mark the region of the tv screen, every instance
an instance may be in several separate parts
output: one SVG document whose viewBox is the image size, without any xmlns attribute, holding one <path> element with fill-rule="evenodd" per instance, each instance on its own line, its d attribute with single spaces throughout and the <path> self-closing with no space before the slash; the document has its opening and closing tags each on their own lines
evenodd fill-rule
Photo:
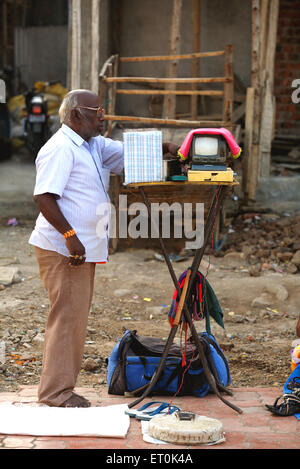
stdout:
<svg viewBox="0 0 300 469">
<path fill-rule="evenodd" d="M 218 154 L 218 138 L 210 137 L 196 137 L 195 140 L 195 144 L 194 151 L 196 156 L 217 156 Z"/>
</svg>

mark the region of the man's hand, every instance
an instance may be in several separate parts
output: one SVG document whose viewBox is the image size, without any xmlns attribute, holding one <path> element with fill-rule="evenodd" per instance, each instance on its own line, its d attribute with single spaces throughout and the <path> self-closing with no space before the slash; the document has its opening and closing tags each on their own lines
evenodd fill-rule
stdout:
<svg viewBox="0 0 300 469">
<path fill-rule="evenodd" d="M 68 222 L 63 215 L 57 203 L 55 194 L 45 193 L 46 194 L 41 194 L 34 197 L 35 202 L 42 213 L 49 223 L 60 232 L 62 236 L 66 232 L 72 230 L 72 226 Z M 80 241 L 76 235 L 66 238 L 66 246 L 70 254 L 69 261 L 69 266 L 78 266 L 82 265 L 85 261 L 85 248 Z"/>
<path fill-rule="evenodd" d="M 177 158 L 177 153 L 180 147 L 179 145 L 169 142 L 164 142 L 163 145 L 163 154 L 164 158 L 171 158 L 169 157 Z"/>
<path fill-rule="evenodd" d="M 76 235 L 75 235 L 66 239 L 66 246 L 70 254 L 69 259 L 69 265 L 73 267 L 77 267 L 83 264 L 84 264 L 85 260 L 86 260 L 85 249 L 83 245 L 80 241 Z"/>
</svg>

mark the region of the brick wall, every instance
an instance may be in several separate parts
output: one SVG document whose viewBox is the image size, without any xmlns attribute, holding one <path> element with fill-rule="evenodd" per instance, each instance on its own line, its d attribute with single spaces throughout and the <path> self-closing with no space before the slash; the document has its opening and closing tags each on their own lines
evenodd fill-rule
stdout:
<svg viewBox="0 0 300 469">
<path fill-rule="evenodd" d="M 278 24 L 277 41 L 274 75 L 274 92 L 276 99 L 276 134 L 300 135 L 300 103 L 292 103 L 292 94 L 295 89 L 291 87 L 293 80 L 300 79 L 300 0 L 280 0 L 280 4 Z M 300 91 L 297 96 L 300 97 Z"/>
</svg>

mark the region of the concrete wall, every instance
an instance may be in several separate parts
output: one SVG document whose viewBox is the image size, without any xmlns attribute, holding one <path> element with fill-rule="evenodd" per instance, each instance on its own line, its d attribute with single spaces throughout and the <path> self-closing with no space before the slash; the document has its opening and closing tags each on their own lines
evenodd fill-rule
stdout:
<svg viewBox="0 0 300 469">
<path fill-rule="evenodd" d="M 67 59 L 67 26 L 51 26 L 47 27 L 41 27 L 19 28 L 15 29 L 15 68 L 20 71 L 22 80 L 29 88 L 33 86 L 35 81 L 52 81 L 57 80 L 61 81 L 64 86 L 66 85 Z"/>
<path fill-rule="evenodd" d="M 22 80 L 28 87 L 32 87 L 35 81 L 39 80 L 44 81 L 60 80 L 64 86 L 69 86 L 68 75 L 68 46 L 68 36 L 70 36 L 70 30 L 67 25 L 64 26 L 48 26 L 19 28 L 15 28 L 15 66 L 21 73 Z M 82 2 L 82 28 L 83 34 L 82 38 L 81 69 L 81 84 L 82 88 L 90 88 L 91 48 L 91 1 Z M 99 46 L 99 56 L 100 68 L 107 58 L 111 53 L 110 20 L 110 0 L 101 0 L 99 17 L 101 38 Z"/>
<path fill-rule="evenodd" d="M 234 70 L 241 78 L 246 86 L 250 86 L 251 74 L 251 0 L 227 0 L 201 0 L 200 51 L 222 50 L 226 44 L 234 44 Z M 120 11 L 119 40 L 119 52 L 121 56 L 161 55 L 169 53 L 169 37 L 173 0 L 127 0 L 119 2 Z M 162 77 L 167 75 L 167 62 L 144 62 L 137 64 L 120 64 L 120 75 L 153 76 Z M 193 51 L 193 37 L 192 26 L 193 4 L 192 0 L 183 0 L 183 6 L 181 28 L 181 53 L 189 53 Z M 117 112 L 141 115 L 141 107 L 147 114 L 149 105 L 149 97 L 131 97 L 119 96 Z M 224 62 L 223 57 L 202 59 L 199 76 L 224 76 Z M 191 76 L 191 61 L 186 60 L 181 62 L 179 70 L 179 77 Z M 179 98 L 183 105 L 189 98 Z"/>
</svg>

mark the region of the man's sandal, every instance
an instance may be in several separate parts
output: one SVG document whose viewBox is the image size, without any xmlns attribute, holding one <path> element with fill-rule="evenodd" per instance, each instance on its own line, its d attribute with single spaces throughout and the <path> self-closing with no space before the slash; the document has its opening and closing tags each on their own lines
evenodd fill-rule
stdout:
<svg viewBox="0 0 300 469">
<path fill-rule="evenodd" d="M 284 394 L 276 399 L 273 405 L 265 405 L 266 408 L 271 412 L 276 415 L 281 416 L 290 416 L 300 412 L 300 397 L 292 393 L 287 393 L 289 394 Z"/>
<path fill-rule="evenodd" d="M 81 407 L 85 408 L 90 407 L 91 404 L 90 403 L 86 398 L 75 393 L 72 393 L 72 396 L 60 405 L 60 407 L 73 408 Z"/>
</svg>

